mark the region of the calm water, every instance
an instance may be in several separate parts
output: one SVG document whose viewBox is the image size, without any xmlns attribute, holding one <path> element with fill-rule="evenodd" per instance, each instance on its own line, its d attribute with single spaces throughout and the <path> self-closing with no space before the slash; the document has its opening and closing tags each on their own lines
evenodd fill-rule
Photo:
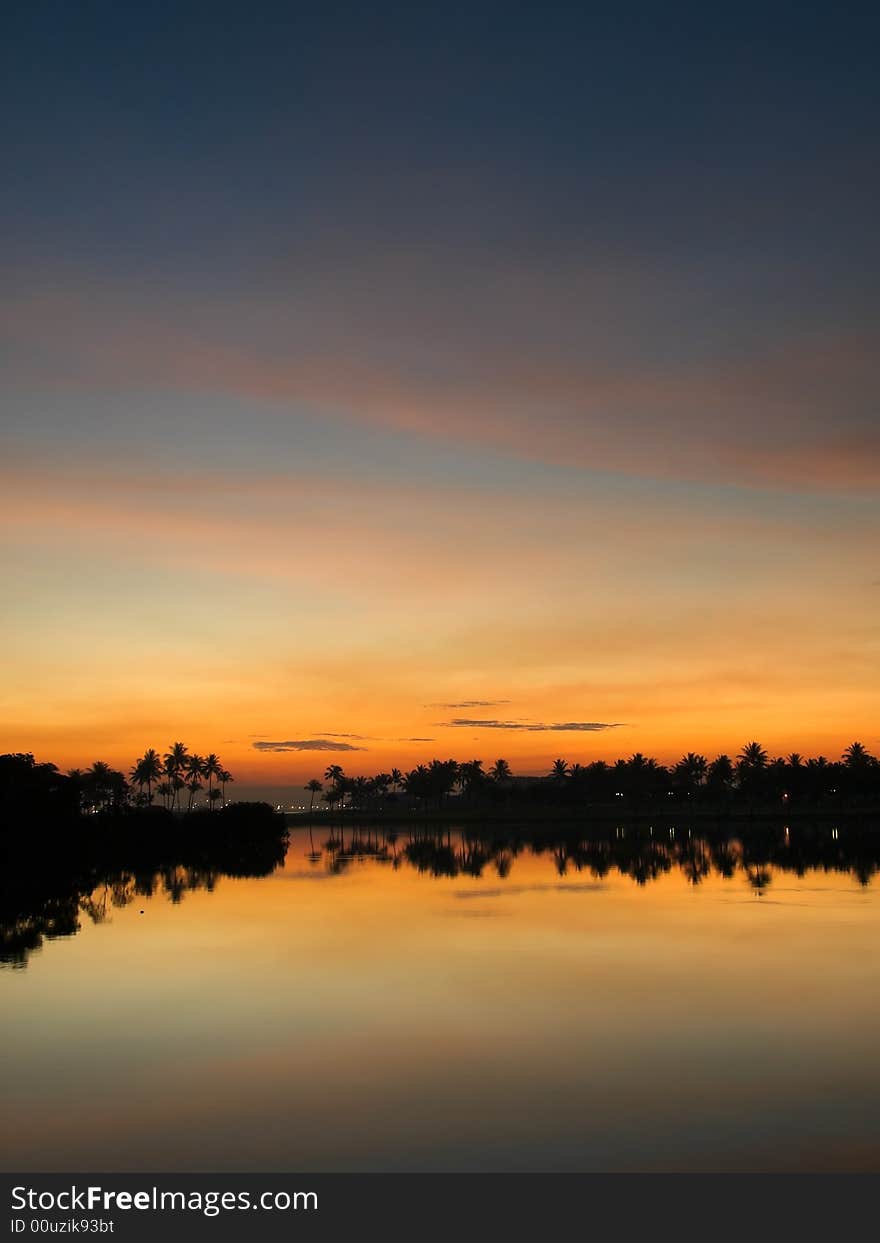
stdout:
<svg viewBox="0 0 880 1243">
<path fill-rule="evenodd" d="M 863 860 L 850 872 L 823 858 L 799 874 L 785 868 L 787 841 L 757 863 L 736 843 L 716 849 L 682 839 L 649 843 L 632 858 L 618 840 L 574 849 L 476 849 L 454 834 L 428 844 L 370 838 L 353 852 L 324 849 L 327 833 L 299 830 L 282 868 L 261 880 L 168 872 L 145 897 L 131 883 L 99 888 L 81 906 L 78 934 L 49 938 L 0 972 L 3 1025 L 3 1167 L 48 1170 L 469 1170 L 880 1169 L 880 886 Z"/>
</svg>

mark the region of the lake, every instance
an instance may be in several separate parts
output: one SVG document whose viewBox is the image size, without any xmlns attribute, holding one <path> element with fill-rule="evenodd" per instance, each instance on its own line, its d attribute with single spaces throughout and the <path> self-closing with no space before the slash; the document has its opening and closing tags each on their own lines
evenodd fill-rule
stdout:
<svg viewBox="0 0 880 1243">
<path fill-rule="evenodd" d="M 735 837 L 705 840 L 682 830 L 605 830 L 593 840 L 477 840 L 454 831 L 426 834 L 339 831 L 295 828 L 285 861 L 271 875 L 235 878 L 206 869 L 106 878 L 62 910 L 57 904 L 7 930 L 7 964 L 0 973 L 3 1026 L 3 1168 L 48 1171 L 470 1171 L 879 1170 L 880 1164 L 880 912 L 874 844 L 848 847 L 844 829 L 773 830 L 754 848 Z"/>
</svg>

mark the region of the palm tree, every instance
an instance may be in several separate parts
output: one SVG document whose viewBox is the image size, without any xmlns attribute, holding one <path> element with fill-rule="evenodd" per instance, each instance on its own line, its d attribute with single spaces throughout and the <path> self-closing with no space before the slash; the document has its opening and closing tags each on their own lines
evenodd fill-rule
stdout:
<svg viewBox="0 0 880 1243">
<path fill-rule="evenodd" d="M 208 778 L 208 792 L 209 806 L 213 811 L 212 788 L 212 781 L 215 777 L 219 779 L 219 776 L 222 771 L 222 766 L 216 754 L 212 752 L 204 759 L 202 767 L 202 774 Z"/>
<path fill-rule="evenodd" d="M 674 774 L 689 795 L 693 793 L 696 788 L 704 784 L 709 766 L 704 756 L 689 752 L 679 760 L 674 769 Z"/>
<path fill-rule="evenodd" d="M 490 771 L 490 775 L 495 782 L 500 783 L 504 782 L 510 779 L 511 775 L 511 771 L 509 763 L 503 759 L 497 759 Z"/>
<path fill-rule="evenodd" d="M 843 754 L 843 761 L 847 768 L 855 768 L 862 767 L 866 765 L 870 757 L 866 748 L 862 743 L 855 741 L 848 746 Z"/>
<path fill-rule="evenodd" d="M 159 780 L 162 774 L 162 762 L 157 752 L 151 747 L 145 753 L 139 764 L 142 768 L 144 782 L 147 786 L 148 803 L 152 804 L 152 786 L 154 782 Z"/>
<path fill-rule="evenodd" d="M 204 772 L 204 761 L 198 754 L 193 753 L 186 756 L 184 770 L 189 779 L 185 783 L 185 787 L 189 792 L 188 811 L 192 810 L 193 801 L 197 790 L 202 788 L 200 779 Z"/>
<path fill-rule="evenodd" d="M 84 778 L 91 792 L 91 800 L 95 806 L 99 806 L 103 808 L 108 800 L 113 771 L 107 763 L 100 761 L 95 761 L 85 773 Z"/>
<path fill-rule="evenodd" d="M 480 786 L 485 779 L 482 760 L 476 759 L 460 763 L 458 769 L 458 783 L 461 790 L 472 795 Z"/>
<path fill-rule="evenodd" d="M 327 767 L 324 775 L 324 779 L 332 784 L 334 788 L 333 792 L 335 796 L 332 801 L 340 801 L 344 800 L 345 790 L 345 778 L 343 768 L 337 764 L 332 764 Z"/>
<path fill-rule="evenodd" d="M 553 763 L 552 769 L 550 774 L 556 781 L 564 781 L 568 773 L 568 763 L 563 759 L 556 759 Z"/>
<path fill-rule="evenodd" d="M 362 809 L 369 792 L 370 781 L 364 776 L 359 776 L 354 779 L 352 792 L 358 808 Z"/>
<path fill-rule="evenodd" d="M 742 751 L 738 757 L 738 761 L 741 767 L 753 770 L 762 769 L 767 766 L 767 753 L 758 742 L 752 741 L 745 745 Z"/>
<path fill-rule="evenodd" d="M 142 790 L 145 783 L 144 762 L 141 758 L 132 767 L 129 774 L 131 779 L 138 787 L 139 792 L 138 799 L 142 801 L 143 797 Z"/>
<path fill-rule="evenodd" d="M 182 742 L 178 741 L 171 744 L 163 759 L 165 773 L 172 782 L 175 792 L 175 799 L 179 802 L 179 791 L 185 787 L 183 782 L 177 783 L 184 771 L 188 757 L 188 748 Z"/>
<path fill-rule="evenodd" d="M 173 784 L 167 780 L 157 784 L 157 793 L 162 797 L 165 808 L 169 808 L 172 799 L 174 795 L 174 789 Z"/>
<path fill-rule="evenodd" d="M 223 806 L 227 805 L 226 804 L 225 794 L 226 784 L 234 782 L 234 778 L 228 770 L 222 769 L 218 776 L 218 779 L 221 785 Z"/>
<path fill-rule="evenodd" d="M 734 764 L 728 755 L 722 754 L 712 761 L 708 768 L 708 780 L 710 784 L 725 789 L 732 784 L 734 776 Z"/>
<path fill-rule="evenodd" d="M 767 795 L 773 780 L 768 770 L 768 755 L 758 742 L 752 741 L 745 745 L 737 758 L 736 768 L 740 789 L 754 797 Z"/>
<path fill-rule="evenodd" d="M 189 793 L 188 808 L 188 812 L 192 811 L 193 804 L 195 796 L 202 787 L 202 783 L 197 776 L 193 775 L 186 781 L 185 786 Z"/>
<path fill-rule="evenodd" d="M 323 786 L 322 782 L 316 779 L 311 779 L 304 788 L 311 793 L 309 812 L 312 812 L 315 795 L 319 793 L 323 790 Z"/>
<path fill-rule="evenodd" d="M 704 780 L 708 767 L 708 762 L 704 756 L 689 751 L 675 766 L 688 775 L 694 784 L 699 784 Z"/>
</svg>

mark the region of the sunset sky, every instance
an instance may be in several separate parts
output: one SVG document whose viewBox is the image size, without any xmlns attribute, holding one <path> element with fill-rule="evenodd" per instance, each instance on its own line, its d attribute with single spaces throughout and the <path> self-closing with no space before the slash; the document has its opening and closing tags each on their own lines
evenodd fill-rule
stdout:
<svg viewBox="0 0 880 1243">
<path fill-rule="evenodd" d="M 855 737 L 880 750 L 880 449 L 877 15 L 820 6 L 608 5 L 54 4 L 12 4 L 0 73 L 6 172 L 0 219 L 3 428 L 0 493 L 4 531 L 0 750 L 28 750 L 65 768 L 102 758 L 127 769 L 137 754 L 181 738 L 197 751 L 218 751 L 245 791 L 297 785 L 337 761 L 353 774 L 439 757 L 509 759 L 515 772 L 544 772 L 556 756 L 582 762 L 643 751 L 669 762 L 688 749 L 735 752 L 753 736 L 771 750 L 837 755 Z"/>
</svg>

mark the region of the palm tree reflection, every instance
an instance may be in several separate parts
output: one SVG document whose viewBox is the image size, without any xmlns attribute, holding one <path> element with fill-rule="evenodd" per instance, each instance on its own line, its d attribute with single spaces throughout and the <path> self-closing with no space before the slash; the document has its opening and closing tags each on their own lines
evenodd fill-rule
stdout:
<svg viewBox="0 0 880 1243">
<path fill-rule="evenodd" d="M 411 869 L 432 878 L 481 877 L 491 868 L 502 883 L 515 875 L 517 858 L 523 853 L 545 860 L 548 871 L 561 878 L 584 872 L 600 880 L 614 873 L 643 888 L 676 870 L 694 887 L 714 876 L 734 884 L 738 879 L 760 898 L 780 872 L 802 876 L 809 870 L 848 874 L 861 886 L 870 885 L 880 866 L 880 841 L 872 826 L 799 825 L 795 827 L 753 823 L 734 832 L 722 826 L 702 827 L 699 832 L 677 826 L 674 834 L 661 825 L 593 826 L 588 829 L 559 831 L 550 823 L 524 829 L 456 830 L 450 826 L 399 828 L 368 826 L 332 827 L 322 845 L 316 844 L 311 823 L 293 852 L 330 876 L 379 865 Z M 213 891 L 223 877 L 265 877 L 283 865 L 289 847 L 286 829 L 271 822 L 261 836 L 216 829 L 202 836 L 125 843 L 111 837 L 94 845 L 92 855 L 83 859 L 58 840 L 50 851 L 25 844 L 0 873 L 0 963 L 21 967 L 49 939 L 76 935 L 84 919 L 98 925 L 137 900 L 162 897 L 177 905 L 195 890 Z M 218 827 L 225 822 L 226 812 L 207 818 Z"/>
</svg>

